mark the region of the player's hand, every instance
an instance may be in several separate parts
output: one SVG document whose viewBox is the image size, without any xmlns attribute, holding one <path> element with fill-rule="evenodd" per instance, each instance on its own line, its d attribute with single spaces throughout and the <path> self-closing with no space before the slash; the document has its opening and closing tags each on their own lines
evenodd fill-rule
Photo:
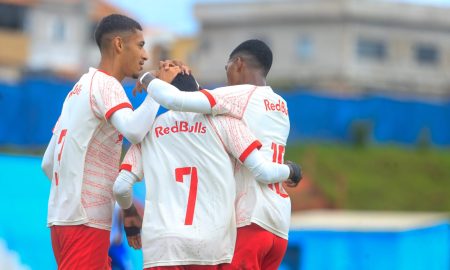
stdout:
<svg viewBox="0 0 450 270">
<path fill-rule="evenodd" d="M 142 224 L 142 218 L 140 214 L 138 212 L 133 204 L 129 209 L 127 209 L 123 210 L 124 218 L 123 222 L 126 235 L 129 246 L 135 249 L 140 249 L 142 248 L 141 237 L 140 230 L 141 232 Z"/>
<path fill-rule="evenodd" d="M 148 86 L 141 83 L 141 76 L 143 76 L 147 73 L 145 72 L 140 75 L 138 80 L 137 80 L 135 85 L 132 91 L 133 96 L 135 96 L 138 94 L 136 93 L 141 93 L 146 90 Z M 149 71 L 154 77 L 158 77 L 159 75 L 159 71 L 152 70 L 154 71 Z"/>
<path fill-rule="evenodd" d="M 141 93 L 146 90 L 145 89 L 144 86 L 140 83 L 140 79 L 139 81 L 138 79 L 132 91 L 132 94 L 134 97 L 138 94 L 136 93 Z"/>
<path fill-rule="evenodd" d="M 191 74 L 191 70 L 189 66 L 185 65 L 182 61 L 178 60 L 166 60 L 164 61 L 160 61 L 159 64 L 159 68 L 163 70 L 167 70 L 171 67 L 173 67 L 177 66 L 181 69 L 181 73 L 184 74 L 190 75 Z"/>
<path fill-rule="evenodd" d="M 291 161 L 287 160 L 285 163 L 290 169 L 290 174 L 289 179 L 285 181 L 286 185 L 289 187 L 296 187 L 299 183 L 303 177 L 301 167 L 297 164 Z"/>
<path fill-rule="evenodd" d="M 158 78 L 168 83 L 171 83 L 176 76 L 181 72 L 181 70 L 179 66 L 172 66 L 174 67 L 170 67 L 167 69 L 160 69 Z"/>
</svg>

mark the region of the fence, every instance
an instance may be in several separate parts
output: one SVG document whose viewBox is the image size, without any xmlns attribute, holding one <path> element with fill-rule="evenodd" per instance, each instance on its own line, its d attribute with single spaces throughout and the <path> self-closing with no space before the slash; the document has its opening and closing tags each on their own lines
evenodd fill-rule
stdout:
<svg viewBox="0 0 450 270">
<path fill-rule="evenodd" d="M 294 91 L 281 94 L 288 101 L 291 124 L 291 130 L 289 139 L 291 142 L 306 139 L 348 141 L 357 140 L 359 136 L 368 136 L 368 139 L 381 143 L 391 142 L 411 145 L 419 142 L 433 144 L 439 146 L 450 146 L 450 101 L 424 101 L 397 99 L 378 95 L 354 96 L 344 98 L 312 91 Z M 27 78 L 18 85 L 0 84 L 0 146 L 10 145 L 22 147 L 39 146 L 46 145 L 51 135 L 51 130 L 57 119 L 67 92 L 71 90 L 73 83 L 52 78 Z M 145 96 L 131 97 L 132 84 L 126 84 L 125 88 L 134 106 L 139 105 Z"/>
</svg>

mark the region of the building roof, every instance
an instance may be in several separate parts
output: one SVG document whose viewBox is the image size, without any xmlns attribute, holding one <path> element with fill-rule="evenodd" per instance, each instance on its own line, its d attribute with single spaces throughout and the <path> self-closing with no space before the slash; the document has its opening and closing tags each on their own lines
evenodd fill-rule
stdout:
<svg viewBox="0 0 450 270">
<path fill-rule="evenodd" d="M 266 22 L 271 23 L 279 21 L 281 22 L 292 21 L 320 21 L 324 22 L 338 20 L 347 20 L 356 19 L 363 22 L 374 22 L 381 23 L 411 25 L 415 26 L 419 25 L 423 27 L 425 26 L 450 27 L 450 8 L 440 7 L 376 0 L 280 0 L 269 0 L 263 1 L 258 1 L 235 3 L 206 3 L 198 4 L 195 9 L 195 13 L 197 17 L 201 22 L 211 24 L 237 24 L 253 22 Z"/>
</svg>

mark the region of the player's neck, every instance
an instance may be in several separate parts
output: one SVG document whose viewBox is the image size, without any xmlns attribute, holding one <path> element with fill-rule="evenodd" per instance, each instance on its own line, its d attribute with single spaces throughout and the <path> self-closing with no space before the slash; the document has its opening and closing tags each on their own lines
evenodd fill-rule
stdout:
<svg viewBox="0 0 450 270">
<path fill-rule="evenodd" d="M 125 77 L 124 75 L 118 67 L 114 61 L 109 61 L 102 58 L 98 66 L 98 70 L 100 70 L 105 73 L 115 78 L 120 82 L 122 82 L 122 81 Z"/>
<path fill-rule="evenodd" d="M 245 84 L 249 84 L 257 86 L 266 86 L 266 79 L 258 73 L 246 73 L 244 79 Z"/>
</svg>

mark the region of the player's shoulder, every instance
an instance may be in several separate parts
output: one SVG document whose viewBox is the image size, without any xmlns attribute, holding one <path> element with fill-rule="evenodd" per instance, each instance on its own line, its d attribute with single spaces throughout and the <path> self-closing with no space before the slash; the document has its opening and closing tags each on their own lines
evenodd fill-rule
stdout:
<svg viewBox="0 0 450 270">
<path fill-rule="evenodd" d="M 115 78 L 106 72 L 99 69 L 94 68 L 90 67 L 92 68 L 89 68 L 89 72 L 87 74 L 89 75 L 90 79 L 93 79 L 102 83 L 104 83 L 116 86 L 121 86 L 121 83 Z"/>
<path fill-rule="evenodd" d="M 242 84 L 240 85 L 236 85 L 220 87 L 212 90 L 209 90 L 213 93 L 222 93 L 226 94 L 239 93 L 243 93 L 253 91 L 255 90 L 255 86 L 253 85 L 246 84 Z"/>
<path fill-rule="evenodd" d="M 263 87 L 259 87 L 258 92 L 259 93 L 269 96 L 274 98 L 279 99 L 284 101 L 284 98 L 276 92 L 275 92 L 271 86 L 261 86 Z"/>
</svg>

